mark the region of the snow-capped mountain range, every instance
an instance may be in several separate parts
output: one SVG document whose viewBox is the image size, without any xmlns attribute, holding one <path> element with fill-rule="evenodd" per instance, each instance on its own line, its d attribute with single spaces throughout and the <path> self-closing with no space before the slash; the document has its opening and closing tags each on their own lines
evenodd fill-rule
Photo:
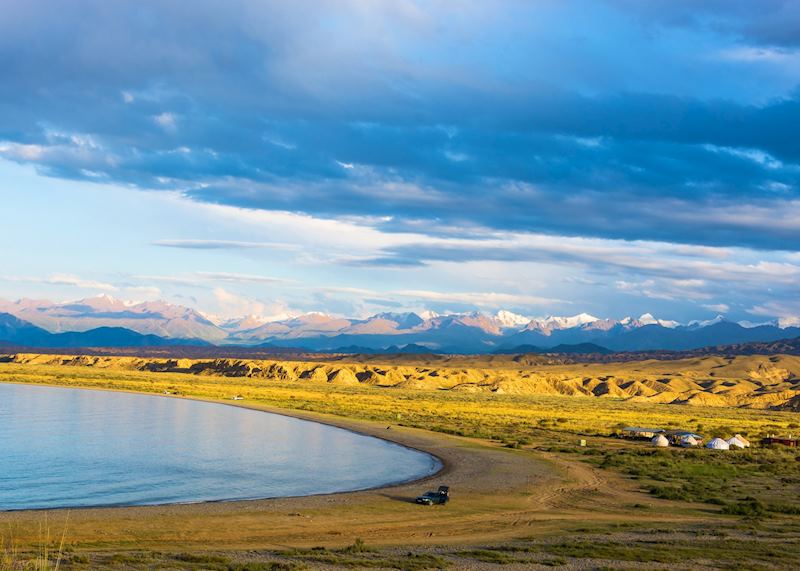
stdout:
<svg viewBox="0 0 800 571">
<path fill-rule="evenodd" d="M 46 335 L 70 332 L 93 332 L 99 328 L 114 328 L 158 338 L 169 344 L 170 340 L 182 343 L 194 341 L 219 345 L 263 345 L 333 351 L 339 349 L 376 351 L 410 345 L 448 353 L 468 353 L 522 350 L 526 348 L 546 349 L 560 345 L 592 343 L 616 351 L 667 349 L 680 350 L 721 344 L 776 340 L 800 336 L 800 320 L 789 318 L 766 323 L 732 322 L 721 316 L 705 321 L 694 321 L 684 324 L 644 314 L 637 318 L 603 319 L 587 314 L 533 318 L 502 310 L 490 315 L 479 312 L 440 315 L 434 312 L 381 313 L 362 319 L 352 319 L 315 312 L 272 321 L 259 316 L 246 316 L 235 319 L 216 319 L 193 309 L 161 301 L 137 303 L 125 302 L 105 295 L 73 302 L 57 303 L 41 300 L 0 301 L 0 317 L 6 315 L 5 329 L 0 321 L 0 341 L 19 343 L 26 340 L 13 337 L 24 326 L 28 332 L 37 330 L 34 339 L 44 339 Z M 88 337 L 102 345 L 102 335 L 94 333 Z"/>
</svg>

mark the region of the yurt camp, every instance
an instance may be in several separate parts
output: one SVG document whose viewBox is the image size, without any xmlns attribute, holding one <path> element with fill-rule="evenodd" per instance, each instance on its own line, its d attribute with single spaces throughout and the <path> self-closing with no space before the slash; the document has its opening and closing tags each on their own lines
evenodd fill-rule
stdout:
<svg viewBox="0 0 800 571">
<path fill-rule="evenodd" d="M 716 437 L 709 442 L 706 447 L 710 449 L 721 450 L 730 450 L 730 445 L 724 440 L 722 438 Z"/>
<path fill-rule="evenodd" d="M 652 438 L 651 442 L 654 447 L 669 447 L 670 444 L 668 439 L 663 435 L 659 434 Z"/>
<path fill-rule="evenodd" d="M 745 443 L 736 436 L 732 437 L 726 441 L 730 448 L 736 448 L 743 449 L 746 447 Z"/>
</svg>

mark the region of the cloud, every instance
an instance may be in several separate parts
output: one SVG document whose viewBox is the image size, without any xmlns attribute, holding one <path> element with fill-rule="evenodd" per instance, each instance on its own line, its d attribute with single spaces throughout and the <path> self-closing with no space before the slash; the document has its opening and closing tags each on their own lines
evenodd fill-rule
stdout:
<svg viewBox="0 0 800 571">
<path fill-rule="evenodd" d="M 788 286 L 800 277 L 800 265 L 789 261 L 760 259 L 756 251 L 733 249 L 682 246 L 669 243 L 576 238 L 529 234 L 509 234 L 501 237 L 483 240 L 443 239 L 407 243 L 383 249 L 386 257 L 398 256 L 401 260 L 413 256 L 422 261 L 456 262 L 460 263 L 478 261 L 533 262 L 571 264 L 608 271 L 614 270 L 629 271 L 648 276 L 671 279 L 683 284 L 702 285 L 702 280 L 732 282 L 762 287 L 765 281 Z M 752 262 L 746 263 L 730 260 L 744 255 L 752 258 Z"/>
<path fill-rule="evenodd" d="M 179 275 L 138 275 L 132 276 L 132 279 L 144 282 L 158 282 L 178 284 L 193 286 L 203 282 L 255 283 L 284 284 L 289 283 L 292 281 L 282 278 L 270 276 L 223 272 L 209 272 L 200 271 L 192 273 Z"/>
<path fill-rule="evenodd" d="M 69 10 L 40 1 L 13 1 L 1 25 L 0 154 L 13 160 L 34 163 L 49 176 L 89 180 L 103 179 L 147 189 L 177 190 L 197 201 L 332 217 L 388 217 L 384 229 L 460 227 L 776 249 L 798 237 L 788 213 L 780 226 L 767 223 L 772 216 L 795 211 L 800 197 L 800 154 L 794 135 L 800 118 L 799 71 L 743 73 L 729 60 L 696 57 L 695 46 L 710 53 L 754 49 L 761 54 L 786 52 L 799 18 L 791 3 L 769 0 L 765 4 L 708 2 L 646 3 L 611 0 L 594 3 L 507 3 L 499 10 L 478 2 L 423 4 L 409 0 L 389 3 L 234 0 L 231 8 L 200 0 L 190 10 L 170 1 L 155 7 L 147 24 L 137 17 L 139 4 L 122 0 L 109 11 L 88 0 Z M 571 21 L 580 44 L 563 35 L 563 21 Z M 759 219 L 730 216 L 737 209 L 763 212 Z M 672 43 L 652 26 L 679 31 Z M 558 58 L 534 58 L 530 54 L 556 52 Z M 342 60 L 348 68 L 330 72 Z"/>
<path fill-rule="evenodd" d="M 153 286 L 125 286 L 124 290 L 126 294 L 143 297 L 147 299 L 157 299 L 164 294 L 160 288 Z"/>
<path fill-rule="evenodd" d="M 164 112 L 157 115 L 153 116 L 153 121 L 160 126 L 166 131 L 170 132 L 174 132 L 177 128 L 177 117 L 172 113 L 168 112 Z"/>
<path fill-rule="evenodd" d="M 690 29 L 696 27 L 706 27 L 728 35 L 734 35 L 739 39 L 761 46 L 800 46 L 800 10 L 792 0 L 763 0 L 756 6 L 747 0 L 658 0 L 650 2 L 639 2 L 635 0 L 615 0 L 616 4 L 651 23 L 656 23 L 665 27 Z"/>
<path fill-rule="evenodd" d="M 337 263 L 354 267 L 394 269 L 405 269 L 417 267 L 423 267 L 428 264 L 418 259 L 409 257 L 404 258 L 399 256 L 388 256 L 386 257 L 378 257 L 357 259 L 347 258 L 336 260 Z"/>
<path fill-rule="evenodd" d="M 704 304 L 702 307 L 714 312 L 722 314 L 726 313 L 730 310 L 730 306 L 726 304 L 722 303 L 716 304 Z"/>
<path fill-rule="evenodd" d="M 113 291 L 118 290 L 114 285 L 102 282 L 80 278 L 80 277 L 68 274 L 53 274 L 44 280 L 46 283 L 54 285 L 66 285 L 86 289 L 90 289 L 106 291 Z"/>
<path fill-rule="evenodd" d="M 220 287 L 213 288 L 213 296 L 216 301 L 217 307 L 221 316 L 226 317 L 238 317 L 246 315 L 252 315 L 260 317 L 266 321 L 274 321 L 288 318 L 297 314 L 297 312 L 293 311 L 284 303 L 280 301 L 269 302 L 265 302 L 231 292 Z"/>
<path fill-rule="evenodd" d="M 66 286 L 89 290 L 108 291 L 117 291 L 119 288 L 112 284 L 83 278 L 70 274 L 55 273 L 43 278 L 37 277 L 3 276 L 0 279 L 12 282 L 21 282 L 62 286 Z"/>
<path fill-rule="evenodd" d="M 770 300 L 754 306 L 746 311 L 753 315 L 772 317 L 781 317 L 785 318 L 789 317 L 800 316 L 800 301 L 793 299 L 781 299 L 777 300 Z"/>
<path fill-rule="evenodd" d="M 258 242 L 227 240 L 187 239 L 176 239 L 172 240 L 166 239 L 153 242 L 153 245 L 163 247 L 187 249 L 209 250 L 222 249 L 276 249 L 287 250 L 296 249 L 296 245 L 282 243 L 268 242 Z"/>
<path fill-rule="evenodd" d="M 234 273 L 216 272 L 198 272 L 194 274 L 202 279 L 213 281 L 219 281 L 237 283 L 288 283 L 286 279 L 267 276 Z"/>
<path fill-rule="evenodd" d="M 144 19 L 138 1 L 120 0 L 110 8 L 95 0 L 77 0 L 68 7 L 43 0 L 9 0 L 0 26 L 0 158 L 32 166 L 41 175 L 76 181 L 71 188 L 110 186 L 160 192 L 209 223 L 195 226 L 196 238 L 156 240 L 156 247 L 195 250 L 197 259 L 217 250 L 264 261 L 276 250 L 293 252 L 286 275 L 302 274 L 315 287 L 332 270 L 340 285 L 366 285 L 368 299 L 408 302 L 398 291 L 435 292 L 449 288 L 473 292 L 480 303 L 489 303 L 486 292 L 517 296 L 521 283 L 544 282 L 541 299 L 586 296 L 586 285 L 601 305 L 616 296 L 693 308 L 723 300 L 733 308 L 764 306 L 768 299 L 796 295 L 800 233 L 800 112 L 797 4 L 789 1 L 692 0 L 507 3 L 340 0 L 233 0 L 225 5 L 198 0 L 189 7 L 172 0 L 150 6 Z M 231 263 L 214 271 L 162 276 L 164 284 L 253 288 L 269 283 L 299 292 L 301 287 L 246 274 L 248 267 Z M 430 303 L 468 303 L 466 297 Z"/>
<path fill-rule="evenodd" d="M 421 301 L 462 304 L 474 307 L 499 307 L 507 305 L 522 306 L 534 306 L 551 305 L 557 303 L 567 303 L 562 300 L 523 294 L 488 292 L 442 292 L 422 290 L 400 290 L 389 293 L 392 295 Z"/>
</svg>

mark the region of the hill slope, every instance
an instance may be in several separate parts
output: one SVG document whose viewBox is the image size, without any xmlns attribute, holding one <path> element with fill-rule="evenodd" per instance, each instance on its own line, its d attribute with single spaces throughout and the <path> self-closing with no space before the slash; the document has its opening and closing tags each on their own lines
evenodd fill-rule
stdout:
<svg viewBox="0 0 800 571">
<path fill-rule="evenodd" d="M 182 373 L 262 379 L 266 382 L 327 383 L 417 389 L 535 395 L 562 395 L 586 398 L 614 398 L 655 403 L 795 410 L 800 406 L 800 356 L 769 356 L 705 357 L 666 361 L 649 360 L 619 363 L 543 364 L 526 365 L 504 361 L 501 367 L 428 366 L 232 359 L 159 359 L 128 357 L 44 355 L 38 354 L 16 354 L 5 357 L 5 362 L 69 366 L 89 366 L 108 369 Z"/>
</svg>

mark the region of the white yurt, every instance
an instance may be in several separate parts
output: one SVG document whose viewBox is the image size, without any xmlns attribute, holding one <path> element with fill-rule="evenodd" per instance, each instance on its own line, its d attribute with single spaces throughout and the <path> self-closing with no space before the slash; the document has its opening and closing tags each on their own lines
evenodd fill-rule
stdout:
<svg viewBox="0 0 800 571">
<path fill-rule="evenodd" d="M 743 449 L 746 447 L 745 443 L 740 440 L 737 436 L 732 437 L 726 441 L 730 448 L 736 448 Z"/>
<path fill-rule="evenodd" d="M 730 450 L 730 445 L 724 440 L 722 438 L 716 437 L 709 442 L 706 447 L 710 449 L 725 450 Z"/>
<path fill-rule="evenodd" d="M 653 446 L 658 447 L 669 447 L 669 441 L 663 434 L 657 434 L 651 441 Z"/>
<path fill-rule="evenodd" d="M 741 435 L 737 433 L 738 434 L 735 434 L 734 438 L 738 439 L 739 441 L 743 443 L 745 448 L 749 448 L 750 446 L 750 442 L 748 439 Z"/>
<path fill-rule="evenodd" d="M 690 435 L 683 437 L 680 442 L 680 445 L 685 448 L 694 447 L 698 445 L 697 441 L 693 436 Z"/>
</svg>

